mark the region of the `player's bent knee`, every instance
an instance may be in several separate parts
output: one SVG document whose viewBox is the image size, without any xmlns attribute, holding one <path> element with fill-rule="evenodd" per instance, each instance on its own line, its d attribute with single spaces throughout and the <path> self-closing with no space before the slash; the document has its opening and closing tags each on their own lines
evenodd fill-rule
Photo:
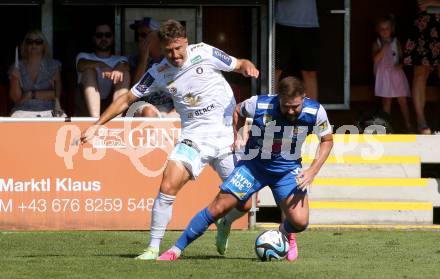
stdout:
<svg viewBox="0 0 440 279">
<path fill-rule="evenodd" d="M 172 183 L 165 181 L 164 180 L 161 184 L 160 188 L 160 192 L 161 192 L 168 195 L 173 195 L 175 196 L 178 192 L 178 187 L 177 187 Z"/>
<path fill-rule="evenodd" d="M 299 232 L 305 231 L 307 228 L 309 224 L 308 222 L 303 222 L 305 223 L 297 224 L 296 228 L 298 231 Z"/>
<path fill-rule="evenodd" d="M 307 219 L 306 221 L 305 219 L 303 220 L 298 220 L 294 222 L 291 223 L 296 227 L 294 228 L 296 228 L 301 231 L 303 231 L 307 228 L 309 223 Z"/>
<path fill-rule="evenodd" d="M 236 209 L 242 212 L 246 212 L 250 210 L 252 207 L 252 200 L 250 199 L 249 198 L 245 204 L 238 204 L 236 207 Z"/>
<path fill-rule="evenodd" d="M 142 117 L 156 117 L 160 116 L 158 114 L 158 110 L 154 108 L 151 106 L 144 106 L 146 107 L 142 108 L 142 112 L 141 113 Z"/>
<path fill-rule="evenodd" d="M 292 216 L 287 215 L 285 220 L 284 223 L 287 231 L 292 230 L 292 232 L 300 232 L 304 231 L 308 227 L 309 221 L 308 215 Z"/>
<path fill-rule="evenodd" d="M 213 216 L 214 218 L 223 216 L 224 215 L 228 212 L 226 212 L 226 207 L 220 203 L 215 203 L 209 208 L 211 209 L 210 212 Z"/>
<path fill-rule="evenodd" d="M 230 207 L 221 200 L 217 200 L 216 198 L 213 203 L 212 202 L 208 208 L 209 212 L 212 214 L 213 218 L 217 220 L 218 219 L 223 216 L 227 214 L 232 207 Z"/>
<path fill-rule="evenodd" d="M 80 83 L 83 84 L 89 83 L 91 80 L 96 81 L 97 77 L 97 74 L 95 69 L 85 69 L 81 74 L 81 78 Z"/>
<path fill-rule="evenodd" d="M 289 233 L 298 233 L 302 232 L 306 230 L 308 226 L 308 222 L 301 222 L 294 221 L 296 222 L 291 222 L 286 219 L 284 222 L 284 226 L 285 230 Z"/>
</svg>

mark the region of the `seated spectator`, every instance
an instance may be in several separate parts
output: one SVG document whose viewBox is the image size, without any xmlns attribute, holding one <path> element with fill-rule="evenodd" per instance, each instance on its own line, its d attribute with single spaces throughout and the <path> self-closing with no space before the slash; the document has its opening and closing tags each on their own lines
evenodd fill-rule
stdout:
<svg viewBox="0 0 440 279">
<path fill-rule="evenodd" d="M 140 20 L 136 20 L 130 27 L 135 33 L 135 40 L 137 47 L 137 54 L 129 56 L 129 61 L 132 79 L 132 85 L 136 84 L 143 75 L 153 64 L 158 63 L 163 59 L 158 33 L 160 23 L 156 20 L 150 17 L 145 17 Z M 175 113 L 174 105 L 171 97 L 168 92 L 158 91 L 140 99 L 143 102 L 136 111 L 136 116 L 149 117 L 158 117 L 165 116 L 178 117 L 177 113 Z"/>
<path fill-rule="evenodd" d="M 15 104 L 11 114 L 12 117 L 43 117 L 66 116 L 62 110 L 59 101 L 61 90 L 61 63 L 51 58 L 47 41 L 41 31 L 37 30 L 32 30 L 26 34 L 20 47 L 21 59 L 18 58 L 18 49 L 16 52 L 15 63 L 11 67 L 9 71 L 10 85 L 10 97 Z"/>
<path fill-rule="evenodd" d="M 112 51 L 114 43 L 114 37 L 111 27 L 107 24 L 100 24 L 96 26 L 93 41 L 95 49 L 94 53 L 79 53 L 76 59 L 76 64 L 81 93 L 79 97 L 84 97 L 85 104 L 87 109 L 87 115 L 94 117 L 99 117 L 102 111 L 115 99 L 129 90 L 130 80 L 128 61 L 125 57 L 121 56 L 113 55 Z M 82 103 L 81 99 L 76 101 Z M 78 114 L 85 114 L 80 112 Z"/>
<path fill-rule="evenodd" d="M 360 134 L 364 133 L 371 134 L 376 134 L 384 132 L 387 134 L 391 134 L 395 132 L 392 126 L 391 127 L 390 115 L 381 109 L 377 107 L 373 107 L 360 112 L 357 119 L 356 124 Z"/>
</svg>

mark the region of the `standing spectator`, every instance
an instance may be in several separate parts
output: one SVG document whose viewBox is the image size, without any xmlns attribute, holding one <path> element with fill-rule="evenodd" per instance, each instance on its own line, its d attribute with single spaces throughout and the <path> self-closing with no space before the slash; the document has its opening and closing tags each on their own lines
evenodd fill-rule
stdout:
<svg viewBox="0 0 440 279">
<path fill-rule="evenodd" d="M 440 66 L 439 62 L 440 54 L 440 42 L 439 38 L 440 26 L 440 14 L 432 14 L 427 11 L 429 7 L 440 7 L 440 0 L 418 0 L 419 10 L 409 37 L 406 43 L 404 53 L 404 63 L 407 65 L 413 65 L 413 74 L 412 91 L 413 101 L 417 119 L 418 132 L 422 134 L 432 134 L 431 130 L 427 124 L 424 112 L 426 100 L 426 86 L 427 80 L 431 71 L 436 68 L 439 76 L 440 74 Z"/>
<path fill-rule="evenodd" d="M 140 20 L 137 20 L 129 27 L 135 31 L 135 40 L 137 47 L 137 54 L 128 57 L 131 71 L 132 82 L 132 86 L 137 83 L 147 70 L 154 64 L 161 62 L 163 55 L 161 51 L 160 42 L 158 35 L 160 24 L 158 21 L 150 17 L 145 17 Z M 145 97 L 140 98 L 140 101 L 145 102 L 136 110 L 136 115 L 144 117 L 177 116 L 171 96 L 168 92 L 159 90 Z"/>
<path fill-rule="evenodd" d="M 111 27 L 107 24 L 100 24 L 96 26 L 93 41 L 95 49 L 94 53 L 79 53 L 76 59 L 76 64 L 80 88 L 83 93 L 88 113 L 91 117 L 99 117 L 101 111 L 105 109 L 114 99 L 129 91 L 130 79 L 128 61 L 125 57 L 111 54 L 114 43 L 114 37 Z"/>
<path fill-rule="evenodd" d="M 61 63 L 51 58 L 47 41 L 41 31 L 37 30 L 32 30 L 26 34 L 23 41 L 20 46 L 21 60 L 18 59 L 18 51 L 16 51 L 15 64 L 11 66 L 9 71 L 10 85 L 10 97 L 15 105 L 12 111 L 11 117 L 42 117 L 65 116 L 61 108 L 59 100 L 62 86 L 60 76 Z"/>
<path fill-rule="evenodd" d="M 320 37 L 318 16 L 316 4 L 316 0 L 278 0 L 276 5 L 276 82 L 284 77 L 294 74 L 295 70 L 300 70 L 305 86 L 307 96 L 315 100 L 318 98 L 318 91 L 317 70 L 319 62 L 319 45 Z"/>
<path fill-rule="evenodd" d="M 410 95 L 409 85 L 407 79 L 400 63 L 401 51 L 401 47 L 400 43 L 395 36 L 395 21 L 393 15 L 389 15 L 378 19 L 376 23 L 376 31 L 378 36 L 377 41 L 373 43 L 372 52 L 374 65 L 375 81 L 375 95 L 382 98 L 382 103 L 383 111 L 391 115 L 391 110 L 392 98 L 397 98 L 403 117 L 407 131 L 407 132 L 411 132 L 412 128 L 411 127 L 407 99 Z"/>
<path fill-rule="evenodd" d="M 130 24 L 130 29 L 134 30 L 134 36 L 137 49 L 137 54 L 129 56 L 129 61 L 131 73 L 131 84 L 136 84 L 143 75 L 153 64 L 158 63 L 163 59 L 163 56 L 160 49 L 160 43 L 157 32 L 160 27 L 160 23 L 156 20 L 150 17 L 145 17 L 140 20 L 135 20 L 134 23 Z"/>
</svg>

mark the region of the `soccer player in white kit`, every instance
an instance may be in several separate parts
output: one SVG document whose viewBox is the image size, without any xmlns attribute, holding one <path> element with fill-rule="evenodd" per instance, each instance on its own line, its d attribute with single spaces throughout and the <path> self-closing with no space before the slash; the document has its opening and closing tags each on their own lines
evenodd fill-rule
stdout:
<svg viewBox="0 0 440 279">
<path fill-rule="evenodd" d="M 124 111 L 133 103 L 142 97 L 158 90 L 165 90 L 171 94 L 177 111 L 181 118 L 181 125 L 182 129 L 181 138 L 168 158 L 168 162 L 164 172 L 159 192 L 153 207 L 149 247 L 136 259 L 147 260 L 154 260 L 158 256 L 160 244 L 172 215 L 172 205 L 179 190 L 191 179 L 195 179 L 201 172 L 206 164 L 210 164 L 224 181 L 234 169 L 234 159 L 231 153 L 231 147 L 234 141 L 232 122 L 232 117 L 235 106 L 235 101 L 232 90 L 220 71 L 234 71 L 242 74 L 247 77 L 258 78 L 259 72 L 251 62 L 245 59 L 237 59 L 216 48 L 203 43 L 188 45 L 184 27 L 178 22 L 170 19 L 160 27 L 159 35 L 165 57 L 159 64 L 153 65 L 130 91 L 113 102 L 96 123 L 84 132 L 81 137 L 82 144 L 89 141 L 93 136 L 100 125 L 104 124 Z M 236 210 L 231 212 L 230 222 L 243 215 L 243 211 Z"/>
</svg>

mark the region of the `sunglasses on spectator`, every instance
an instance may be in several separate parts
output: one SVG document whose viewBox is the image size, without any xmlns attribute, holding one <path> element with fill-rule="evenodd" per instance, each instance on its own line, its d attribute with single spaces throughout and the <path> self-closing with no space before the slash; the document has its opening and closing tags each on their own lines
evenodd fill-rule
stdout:
<svg viewBox="0 0 440 279">
<path fill-rule="evenodd" d="M 100 39 L 104 37 L 107 38 L 112 38 L 113 36 L 112 32 L 96 32 L 94 36 L 96 37 L 94 38 Z"/>
<path fill-rule="evenodd" d="M 37 45 L 41 45 L 45 42 L 41 39 L 31 39 L 29 38 L 25 40 L 25 42 L 27 45 L 31 45 L 33 44 Z"/>
</svg>

